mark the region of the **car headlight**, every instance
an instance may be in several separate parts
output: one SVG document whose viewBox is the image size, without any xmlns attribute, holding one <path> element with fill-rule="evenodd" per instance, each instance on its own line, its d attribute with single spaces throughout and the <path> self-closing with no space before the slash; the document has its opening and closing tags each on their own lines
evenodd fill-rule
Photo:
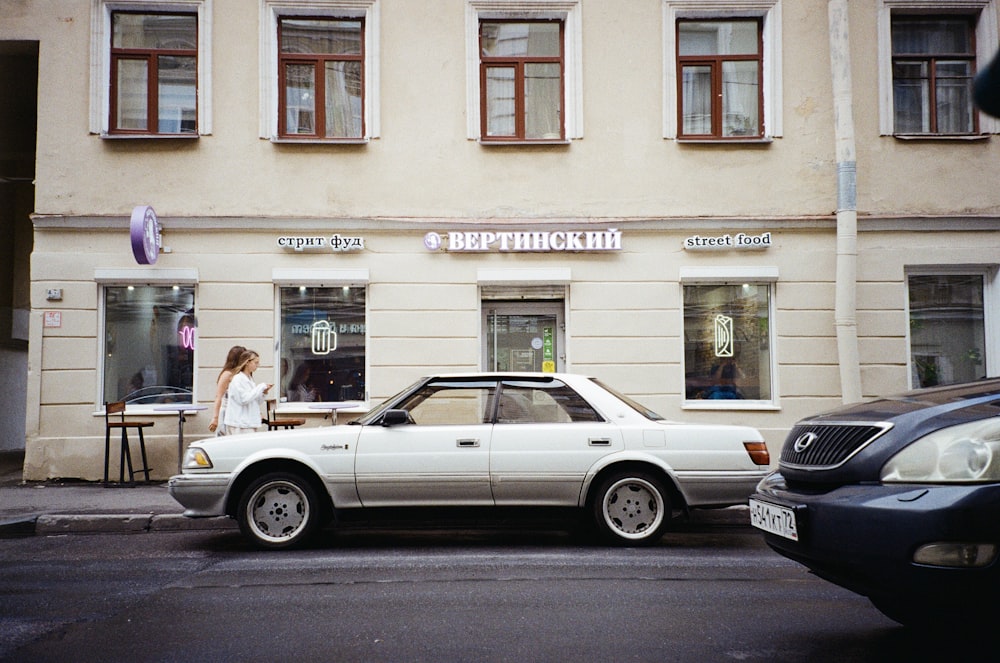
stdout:
<svg viewBox="0 0 1000 663">
<path fill-rule="evenodd" d="M 182 465 L 184 469 L 207 469 L 213 466 L 208 454 L 202 449 L 198 447 L 189 447 L 187 451 Z"/>
<path fill-rule="evenodd" d="M 1000 418 L 993 418 L 957 425 L 936 431 L 914 442 L 899 452 L 883 466 L 881 477 L 882 482 L 906 482 L 951 483 L 1000 481 Z"/>
</svg>

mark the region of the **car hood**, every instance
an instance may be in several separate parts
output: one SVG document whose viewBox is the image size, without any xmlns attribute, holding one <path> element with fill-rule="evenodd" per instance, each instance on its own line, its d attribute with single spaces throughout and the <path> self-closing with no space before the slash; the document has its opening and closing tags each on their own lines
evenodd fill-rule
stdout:
<svg viewBox="0 0 1000 663">
<path fill-rule="evenodd" d="M 966 422 L 1000 415 L 1000 379 L 989 379 L 971 383 L 916 390 L 865 402 L 848 405 L 799 421 L 790 432 L 782 448 L 780 466 L 782 474 L 791 482 L 833 485 L 878 480 L 883 464 L 901 449 L 933 431 Z M 804 455 L 793 448 L 807 432 L 815 432 L 822 436 L 837 435 L 845 437 L 857 433 L 859 442 L 842 460 L 822 464 L 803 461 Z"/>
</svg>

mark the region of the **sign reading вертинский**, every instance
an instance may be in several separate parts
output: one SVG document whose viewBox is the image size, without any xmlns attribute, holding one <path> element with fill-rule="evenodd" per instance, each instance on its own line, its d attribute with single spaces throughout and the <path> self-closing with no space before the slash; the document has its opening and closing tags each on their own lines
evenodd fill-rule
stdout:
<svg viewBox="0 0 1000 663">
<path fill-rule="evenodd" d="M 429 232 L 424 237 L 424 246 L 431 251 L 444 250 L 450 252 L 575 252 L 618 251 L 622 249 L 622 234 L 620 230 L 611 228 L 606 230 L 534 231 L 454 231 L 445 233 Z"/>
</svg>

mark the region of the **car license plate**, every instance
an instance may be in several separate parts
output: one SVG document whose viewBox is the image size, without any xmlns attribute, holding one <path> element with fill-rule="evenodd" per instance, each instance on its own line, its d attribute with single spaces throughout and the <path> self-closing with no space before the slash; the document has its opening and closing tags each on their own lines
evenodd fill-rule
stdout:
<svg viewBox="0 0 1000 663">
<path fill-rule="evenodd" d="M 764 502 L 750 499 L 749 504 L 751 522 L 752 526 L 773 534 L 792 540 L 798 541 L 796 515 L 793 510 Z"/>
</svg>

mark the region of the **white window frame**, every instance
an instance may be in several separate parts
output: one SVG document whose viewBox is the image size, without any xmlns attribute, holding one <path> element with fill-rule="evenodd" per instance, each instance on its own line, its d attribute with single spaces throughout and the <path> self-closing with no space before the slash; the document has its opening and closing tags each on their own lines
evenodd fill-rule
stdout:
<svg viewBox="0 0 1000 663">
<path fill-rule="evenodd" d="M 910 321 L 910 306 L 909 277 L 914 276 L 982 276 L 984 288 L 983 294 L 984 306 L 984 342 L 987 352 L 987 361 L 984 368 L 988 376 L 1000 375 L 1000 330 L 995 329 L 1000 322 L 1000 266 L 996 265 L 930 265 L 908 266 L 904 267 L 904 311 L 906 320 Z M 907 388 L 911 388 L 913 369 L 912 340 L 909 323 L 906 327 L 906 347 L 907 367 L 906 382 Z"/>
<path fill-rule="evenodd" d="M 719 19 L 762 18 L 763 137 L 756 140 L 738 139 L 699 140 L 682 141 L 694 143 L 753 143 L 768 142 L 773 138 L 782 136 L 782 75 L 781 0 L 663 0 L 664 83 L 663 98 L 663 135 L 665 139 L 678 140 L 678 113 L 676 33 L 678 19 Z"/>
<path fill-rule="evenodd" d="M 779 278 L 779 269 L 775 266 L 731 267 L 681 267 L 679 281 L 681 306 L 679 310 L 682 348 L 684 341 L 684 286 L 722 284 L 728 285 L 745 283 L 766 284 L 769 288 L 768 306 L 769 361 L 771 397 L 769 400 L 691 400 L 682 398 L 681 410 L 732 410 L 777 411 L 781 409 L 779 402 L 777 328 L 775 317 L 776 311 L 776 285 Z M 681 393 L 686 397 L 686 368 L 684 364 L 684 352 L 682 352 L 682 378 L 685 382 L 681 387 Z"/>
<path fill-rule="evenodd" d="M 149 269 L 95 269 L 94 280 L 98 287 L 98 323 L 96 348 L 97 352 L 95 365 L 98 369 L 95 376 L 94 393 L 103 397 L 105 372 L 104 341 L 107 333 L 104 289 L 107 287 L 134 286 L 151 286 L 164 287 L 176 285 L 181 286 L 192 286 L 194 290 L 194 302 L 195 316 L 197 320 L 199 295 L 198 288 L 199 277 L 197 269 L 175 268 L 153 268 Z M 197 404 L 198 385 L 199 347 L 200 343 L 196 342 L 193 355 L 194 368 L 192 382 L 193 404 Z M 154 405 L 127 405 L 127 412 L 162 415 L 163 411 L 153 412 Z M 95 399 L 95 416 L 99 414 L 103 415 L 104 403 L 99 399 Z"/>
<path fill-rule="evenodd" d="M 531 20 L 540 19 L 559 20 L 563 22 L 564 56 L 564 128 L 566 141 L 583 138 L 582 57 L 582 0 L 467 0 L 466 11 L 466 41 L 467 139 L 472 140 L 481 140 L 480 47 L 479 40 L 480 22 L 484 20 Z M 509 144 L 509 141 L 482 141 L 482 144 Z M 536 146 L 539 141 L 522 141 Z"/>
<path fill-rule="evenodd" d="M 278 362 L 282 356 L 281 339 L 281 305 L 280 288 L 301 286 L 310 287 L 364 287 L 366 292 L 365 303 L 365 323 L 367 327 L 370 316 L 370 271 L 366 268 L 348 269 L 273 268 L 272 273 L 273 291 L 275 378 L 280 379 Z M 371 375 L 370 338 L 366 332 L 365 337 L 365 375 L 366 385 L 364 395 L 364 402 L 360 407 L 342 409 L 345 412 L 360 413 L 367 412 L 370 408 L 370 395 L 372 391 L 367 378 Z M 305 404 L 281 403 L 278 408 L 278 412 L 291 414 L 316 413 L 323 410 L 319 401 L 314 409 Z"/>
<path fill-rule="evenodd" d="M 124 135 L 110 134 L 111 48 L 111 14 L 118 11 L 197 13 L 198 26 L 197 65 L 197 111 L 198 135 L 210 135 L 212 131 L 212 82 L 210 74 L 212 70 L 212 0 L 92 0 L 91 21 L 91 54 L 89 131 L 106 139 L 190 139 L 186 136 L 149 134 L 136 134 Z"/>
<path fill-rule="evenodd" d="M 956 12 L 979 13 L 975 28 L 976 50 L 976 67 L 978 72 L 987 66 L 998 49 L 997 0 L 879 0 L 877 23 L 878 45 L 878 70 L 880 135 L 891 136 L 895 134 L 895 122 L 893 98 L 892 53 L 891 33 L 893 11 L 911 11 L 915 13 Z M 1000 134 L 1000 120 L 979 111 L 979 134 Z M 948 137 L 953 140 L 969 140 L 969 136 Z M 942 138 L 934 133 L 928 137 Z M 919 139 L 919 135 L 907 137 Z"/>
<path fill-rule="evenodd" d="M 260 11 L 260 83 L 259 136 L 275 143 L 335 144 L 367 142 L 380 136 L 380 59 L 380 5 L 378 0 L 261 0 Z M 364 19 L 364 100 L 363 117 L 365 133 L 361 138 L 283 138 L 279 136 L 278 43 L 278 26 L 280 18 L 297 16 Z"/>
</svg>

